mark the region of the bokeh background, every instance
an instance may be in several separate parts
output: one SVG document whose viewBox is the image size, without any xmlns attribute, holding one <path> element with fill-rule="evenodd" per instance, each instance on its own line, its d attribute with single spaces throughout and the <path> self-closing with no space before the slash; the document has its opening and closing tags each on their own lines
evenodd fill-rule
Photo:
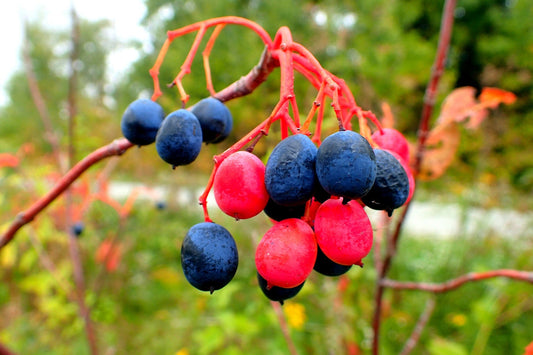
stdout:
<svg viewBox="0 0 533 355">
<path fill-rule="evenodd" d="M 3 229 L 33 201 L 50 189 L 60 172 L 49 133 L 56 137 L 59 150 L 77 161 L 95 149 L 121 136 L 120 118 L 129 101 L 152 94 L 152 82 L 148 73 L 169 30 L 213 17 L 233 15 L 256 21 L 273 36 L 280 26 L 289 26 L 295 40 L 308 48 L 326 69 L 345 80 L 360 106 L 382 118 L 384 102 L 390 106 L 396 125 L 411 141 L 415 141 L 425 90 L 435 58 L 443 1 L 265 1 L 261 0 L 179 1 L 149 0 L 132 2 L 116 1 L 102 6 L 101 15 L 84 9 L 101 7 L 94 2 L 73 5 L 78 12 L 79 34 L 72 35 L 70 7 L 27 3 L 11 13 L 18 22 L 2 27 L 2 39 L 14 44 L 1 61 L 5 79 L 0 111 L 0 152 L 17 158 L 0 166 L 0 225 Z M 229 229 L 237 241 L 241 260 L 235 280 L 212 296 L 193 289 L 184 278 L 179 262 L 179 246 L 188 228 L 204 218 L 197 200 L 212 168 L 212 156 L 223 151 L 268 116 L 279 99 L 279 69 L 251 95 L 227 103 L 234 117 L 234 130 L 223 144 L 205 146 L 195 164 L 173 170 L 158 157 L 153 145 L 134 150 L 91 168 L 76 185 L 70 207 L 84 227 L 79 243 L 86 285 L 86 301 L 97 331 L 99 347 L 102 354 L 288 354 L 287 341 L 276 312 L 257 286 L 253 256 L 255 246 L 270 223 L 264 215 L 239 223 L 221 214 L 211 205 L 216 221 Z M 444 98 L 456 87 L 497 87 L 515 93 L 517 101 L 493 110 L 477 131 L 461 127 L 461 143 L 452 165 L 440 179 L 419 182 L 414 205 L 389 277 L 404 280 L 440 282 L 464 273 L 499 268 L 532 269 L 533 152 L 529 147 L 533 138 L 533 31 L 531 3 L 523 0 L 461 0 L 457 5 L 450 50 L 438 91 L 434 121 Z M 19 354 L 89 354 L 82 318 L 69 295 L 73 292 L 73 268 L 68 251 L 68 233 L 72 220 L 65 219 L 67 202 L 59 199 L 0 253 L 0 341 Z M 521 354 L 533 338 L 532 285 L 500 279 L 472 284 L 436 297 L 436 307 L 413 353 L 432 354 Z M 339 279 L 313 274 L 297 297 L 287 302 L 281 311 L 295 346 L 301 354 L 368 353 L 372 336 L 371 320 L 376 276 L 371 255 L 362 269 L 354 269 Z M 211 68 L 215 89 L 221 89 L 248 72 L 258 61 L 264 45 L 250 29 L 228 25 L 219 37 L 211 55 Z M 431 295 L 422 292 L 394 291 L 386 292 L 381 350 L 386 354 L 398 354 Z M 159 75 L 165 83 L 175 78 L 195 36 L 191 35 L 175 40 Z M 193 103 L 208 95 L 200 54 L 183 83 Z M 29 88 L 27 60 L 41 93 L 49 121 L 45 123 Z M 297 75 L 296 90 L 301 105 L 309 108 L 317 92 Z M 180 107 L 178 91 L 163 87 L 164 94 L 159 101 L 168 113 Z M 264 159 L 279 137 L 275 129 L 254 151 Z M 107 241 L 119 249 L 113 266 L 98 258 Z M 74 125 L 68 109 L 73 67 L 76 76 Z M 75 42 L 79 53 L 72 67 L 69 60 Z M 91 204 L 84 204 L 92 195 L 99 199 Z"/>
</svg>

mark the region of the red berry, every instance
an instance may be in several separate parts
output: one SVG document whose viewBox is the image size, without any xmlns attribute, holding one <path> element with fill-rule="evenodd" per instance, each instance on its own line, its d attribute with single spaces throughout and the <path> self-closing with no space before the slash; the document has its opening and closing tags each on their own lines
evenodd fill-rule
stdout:
<svg viewBox="0 0 533 355">
<path fill-rule="evenodd" d="M 382 149 L 390 150 L 395 152 L 403 159 L 407 162 L 409 162 L 410 153 L 409 150 L 409 145 L 406 139 L 401 132 L 393 128 L 383 128 L 381 131 L 379 130 L 373 133 L 371 137 L 374 141 Z"/>
<path fill-rule="evenodd" d="M 253 154 L 246 151 L 239 151 L 232 154 L 222 161 L 216 173 L 213 187 L 215 199 L 219 207 L 224 213 L 237 219 L 247 219 L 253 217 L 261 212 L 265 207 L 268 201 L 269 196 L 264 183 L 265 166 L 261 160 Z"/>
<path fill-rule="evenodd" d="M 324 254 L 330 259 L 336 263 L 343 265 L 350 265 L 359 263 L 370 251 L 373 243 L 373 233 L 370 221 L 362 206 L 357 201 L 352 200 L 345 204 L 342 199 L 329 199 L 318 208 L 315 218 L 314 225 L 317 242 Z"/>
<path fill-rule="evenodd" d="M 290 218 L 281 221 L 275 224 L 267 231 L 258 245 L 256 250 L 255 259 L 256 266 L 259 273 L 267 282 L 269 286 L 276 286 L 286 288 L 290 288 L 295 287 L 303 283 L 312 271 L 316 260 L 317 252 L 317 246 L 313 230 L 310 226 L 301 219 L 294 218 Z"/>
</svg>

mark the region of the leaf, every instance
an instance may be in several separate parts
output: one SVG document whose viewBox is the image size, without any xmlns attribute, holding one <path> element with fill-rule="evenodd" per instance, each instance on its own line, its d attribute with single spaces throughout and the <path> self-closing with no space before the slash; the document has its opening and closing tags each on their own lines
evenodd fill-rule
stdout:
<svg viewBox="0 0 533 355">
<path fill-rule="evenodd" d="M 513 104 L 516 100 L 516 96 L 514 93 L 497 88 L 491 87 L 484 87 L 479 97 L 480 102 L 490 108 L 495 108 L 501 103 L 508 104 Z"/>
<path fill-rule="evenodd" d="M 430 341 L 429 347 L 428 345 L 429 354 L 434 355 L 467 355 L 468 351 L 464 347 L 464 346 L 458 343 L 448 340 L 441 338 L 435 338 Z"/>
<path fill-rule="evenodd" d="M 453 161 L 457 150 L 459 146 L 461 137 L 460 132 L 456 123 L 451 122 L 445 125 L 439 125 L 432 130 L 430 132 L 426 142 L 426 146 L 420 168 L 419 174 L 417 177 L 423 180 L 433 180 L 443 175 L 446 170 Z"/>
<path fill-rule="evenodd" d="M 443 103 L 439 117 L 437 121 L 437 125 L 445 125 L 451 122 L 460 122 L 466 119 L 472 112 L 472 108 L 476 106 L 477 102 L 475 98 L 476 89 L 472 87 L 462 87 L 454 90 L 446 97 Z"/>
</svg>

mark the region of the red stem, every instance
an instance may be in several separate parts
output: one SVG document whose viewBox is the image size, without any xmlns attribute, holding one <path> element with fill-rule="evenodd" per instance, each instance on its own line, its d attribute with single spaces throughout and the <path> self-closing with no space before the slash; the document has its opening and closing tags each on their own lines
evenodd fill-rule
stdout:
<svg viewBox="0 0 533 355">
<path fill-rule="evenodd" d="M 444 6 L 439 35 L 439 41 L 435 60 L 426 92 L 419 127 L 415 166 L 414 165 L 415 176 L 419 169 L 429 128 L 429 121 L 433 110 L 437 88 L 443 71 L 444 65 L 450 42 L 452 32 L 456 0 L 446 0 Z M 409 207 L 409 202 L 403 212 L 393 236 L 387 247 L 387 253 L 383 262 L 381 271 L 378 275 L 378 283 L 375 296 L 375 305 L 372 325 L 374 334 L 372 345 L 372 351 L 374 355 L 379 355 L 379 347 L 381 320 L 381 316 L 384 288 L 382 280 L 386 277 L 396 250 L 399 239 L 401 228 Z"/>
<path fill-rule="evenodd" d="M 508 278 L 529 283 L 533 283 L 533 271 L 522 271 L 511 269 L 500 269 L 483 272 L 471 272 L 453 279 L 440 283 L 414 282 L 405 282 L 387 279 L 383 279 L 380 283 L 383 287 L 406 290 L 416 290 L 437 293 L 442 293 L 451 291 L 456 289 L 468 282 L 479 281 L 492 278 L 501 277 Z"/>
<path fill-rule="evenodd" d="M 134 146 L 131 142 L 124 138 L 116 140 L 105 146 L 99 148 L 87 156 L 70 169 L 56 184 L 49 192 L 34 203 L 25 211 L 18 214 L 16 218 L 0 238 L 0 250 L 12 240 L 18 230 L 26 224 L 30 222 L 42 211 L 65 191 L 79 176 L 96 163 L 108 157 L 118 155 L 122 155 L 125 151 Z"/>
</svg>

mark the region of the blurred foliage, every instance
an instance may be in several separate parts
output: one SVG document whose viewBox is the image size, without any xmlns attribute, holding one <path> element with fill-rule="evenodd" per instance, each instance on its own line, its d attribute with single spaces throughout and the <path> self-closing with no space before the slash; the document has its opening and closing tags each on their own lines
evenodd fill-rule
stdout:
<svg viewBox="0 0 533 355">
<path fill-rule="evenodd" d="M 181 242 L 190 226 L 203 220 L 202 209 L 186 199 L 195 199 L 190 193 L 204 186 L 205 178 L 165 185 L 167 193 L 140 197 L 126 218 L 121 218 L 109 204 L 94 201 L 83 215 L 84 229 L 79 241 L 87 290 L 86 297 L 97 332 L 99 348 L 104 353 L 129 354 L 286 354 L 288 349 L 274 310 L 258 286 L 253 255 L 257 243 L 271 223 L 263 213 L 253 219 L 236 221 L 210 206 L 211 217 L 230 231 L 238 244 L 240 262 L 235 278 L 224 288 L 211 295 L 197 290 L 188 284 L 182 272 L 179 257 Z M 15 241 L 0 253 L 0 341 L 18 353 L 47 354 L 88 354 L 82 321 L 71 295 L 74 290 L 72 268 L 68 252 L 66 227 L 62 218 L 64 199 L 53 203 L 48 211 L 22 230 Z M 531 340 L 532 318 L 531 284 L 503 279 L 493 279 L 466 285 L 454 291 L 436 296 L 414 291 L 388 291 L 384 300 L 382 354 L 396 354 L 410 334 L 429 297 L 435 297 L 436 308 L 413 354 L 520 354 Z M 282 307 L 293 343 L 301 354 L 348 353 L 348 349 L 369 353 L 371 341 L 371 324 L 376 273 L 372 258 L 368 256 L 363 269 L 355 267 L 343 276 L 332 278 L 313 272 L 300 293 Z M 532 269 L 533 241 L 525 235 L 509 239 L 486 232 L 475 231 L 435 242 L 432 236 L 425 237 L 404 235 L 391 275 L 393 279 L 441 282 L 467 272 L 501 268 Z M 25 170 L 34 172 L 35 181 L 45 181 L 51 170 L 50 166 L 35 172 L 32 166 L 0 169 L 1 185 L 6 201 L 30 200 L 47 190 L 47 184 L 37 184 L 30 189 L 20 176 Z M 117 269 L 109 270 L 97 258 L 97 251 L 103 240 L 111 240 L 123 250 Z M 19 206 L 1 203 L 1 215 L 12 215 Z M 85 179 L 95 181 L 97 172 L 91 172 Z M 46 258 L 52 261 L 53 267 L 46 267 Z"/>
<path fill-rule="evenodd" d="M 107 34 L 108 22 L 81 22 L 80 34 L 79 83 L 76 141 L 78 159 L 120 135 L 120 116 L 127 104 L 139 96 L 151 96 L 152 82 L 148 74 L 167 31 L 212 17 L 230 15 L 244 16 L 262 25 L 273 37 L 279 26 L 288 25 L 295 40 L 309 48 L 327 70 L 346 80 L 360 106 L 381 115 L 381 102 L 390 103 L 399 128 L 414 139 L 437 43 L 443 1 L 338 1 L 190 0 L 182 1 L 146 0 L 147 12 L 143 23 L 153 36 L 151 45 L 114 43 Z M 88 290 L 87 297 L 103 351 L 120 354 L 230 354 L 253 353 L 285 354 L 288 350 L 274 311 L 257 286 L 253 259 L 255 244 L 270 223 L 263 216 L 238 223 L 215 212 L 216 220 L 227 227 L 237 240 L 241 261 L 236 277 L 227 287 L 211 296 L 189 287 L 179 267 L 179 245 L 187 229 L 203 217 L 198 206 L 193 211 L 169 198 L 166 209 L 156 209 L 153 201 L 140 201 L 124 221 L 106 203 L 95 202 L 84 216 L 85 227 L 80 243 Z M 421 183 L 418 197 L 436 199 L 437 190 L 469 206 L 531 208 L 532 201 L 525 193 L 533 188 L 533 158 L 528 147 L 533 137 L 532 110 L 533 33 L 530 3 L 516 0 L 465 0 L 458 3 L 449 57 L 439 91 L 438 105 L 455 86 L 495 86 L 516 93 L 518 102 L 493 112 L 478 132 L 465 131 L 457 160 L 446 176 L 432 183 Z M 56 201 L 47 212 L 21 231 L 16 241 L 0 252 L 0 340 L 20 353 L 53 354 L 87 354 L 82 322 L 70 297 L 72 272 L 66 245 L 66 226 L 61 224 L 61 201 Z M 531 340 L 532 319 L 531 285 L 505 280 L 478 282 L 436 297 L 437 305 L 415 354 L 520 353 Z M 345 277 L 334 279 L 314 274 L 285 312 L 294 327 L 289 330 L 298 349 L 305 354 L 343 353 L 347 349 L 369 351 L 376 271 L 368 259 L 363 270 L 354 268 Z M 53 160 L 23 72 L 14 72 L 8 87 L 10 102 L 0 109 L 0 152 L 19 152 L 21 166 L 0 169 L 0 193 L 1 230 L 19 212 L 50 189 Z M 404 237 L 390 277 L 404 280 L 441 282 L 464 272 L 500 268 L 532 269 L 532 245 L 529 236 L 510 240 L 491 235 L 459 235 L 453 240 L 438 240 Z M 278 69 L 251 95 L 229 103 L 236 125 L 226 143 L 206 146 L 194 166 L 171 171 L 158 157 L 153 146 L 129 150 L 114 169 L 113 178 L 166 186 L 181 196 L 192 196 L 187 205 L 195 206 L 196 192 L 206 184 L 206 174 L 212 167 L 211 159 L 269 115 L 279 97 L 279 73 Z M 40 22 L 28 24 L 27 40 L 33 65 L 55 129 L 66 146 L 69 33 L 51 31 Z M 235 26 L 227 26 L 218 38 L 210 59 L 215 88 L 219 90 L 248 72 L 257 62 L 264 46 L 252 31 Z M 420 292 L 388 291 L 385 299 L 382 349 L 385 354 L 396 354 L 409 335 L 429 295 Z M 165 95 L 159 100 L 168 112 L 181 105 L 176 91 L 163 86 L 176 76 L 195 36 L 189 35 L 175 40 L 160 73 Z M 107 56 L 118 45 L 132 45 L 142 53 L 121 82 L 108 83 Z M 102 240 L 114 236 L 124 250 L 117 270 L 110 272 L 94 256 Z M 200 55 L 183 83 L 193 103 L 208 95 Z M 302 113 L 310 106 L 316 93 L 299 75 L 296 88 Z M 259 155 L 267 153 L 279 134 L 275 130 L 256 147 Z M 53 273 L 43 267 L 43 257 L 49 256 L 56 266 Z M 96 181 L 95 168 L 86 173 L 88 182 Z M 35 149 L 26 152 L 25 143 L 31 142 Z"/>
</svg>

